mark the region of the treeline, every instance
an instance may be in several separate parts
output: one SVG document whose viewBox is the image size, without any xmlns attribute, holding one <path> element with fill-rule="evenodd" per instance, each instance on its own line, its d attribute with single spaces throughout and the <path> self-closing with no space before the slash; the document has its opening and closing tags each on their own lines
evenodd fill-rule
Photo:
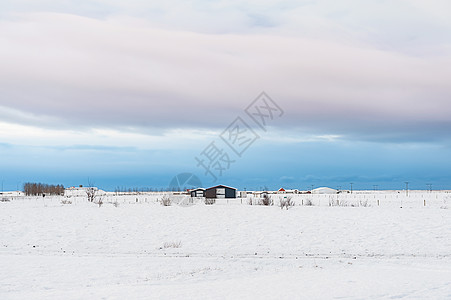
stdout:
<svg viewBox="0 0 451 300">
<path fill-rule="evenodd" d="M 28 196 L 47 195 L 64 195 L 64 193 L 65 189 L 63 185 L 54 185 L 39 183 L 25 183 L 23 189 L 24 193 Z"/>
<path fill-rule="evenodd" d="M 178 192 L 185 191 L 189 188 L 187 187 L 182 187 L 184 188 L 176 187 L 159 188 L 143 187 L 138 188 L 136 187 L 132 188 L 122 187 L 116 187 L 114 191 L 116 194 L 121 193 L 130 193 L 158 192 Z"/>
<path fill-rule="evenodd" d="M 155 190 L 152 188 L 144 187 L 138 188 L 136 187 L 132 188 L 120 187 L 116 187 L 114 191 L 116 194 L 121 193 L 134 193 L 147 192 L 151 192 Z"/>
</svg>

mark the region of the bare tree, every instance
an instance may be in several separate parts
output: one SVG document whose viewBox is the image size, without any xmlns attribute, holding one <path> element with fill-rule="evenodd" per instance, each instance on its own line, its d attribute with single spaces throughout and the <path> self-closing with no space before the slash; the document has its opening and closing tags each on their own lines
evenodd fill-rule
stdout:
<svg viewBox="0 0 451 300">
<path fill-rule="evenodd" d="M 93 184 L 89 179 L 88 182 L 88 188 L 87 186 L 86 191 L 87 197 L 89 202 L 94 202 L 94 201 L 96 198 L 97 188 L 93 186 Z"/>
</svg>

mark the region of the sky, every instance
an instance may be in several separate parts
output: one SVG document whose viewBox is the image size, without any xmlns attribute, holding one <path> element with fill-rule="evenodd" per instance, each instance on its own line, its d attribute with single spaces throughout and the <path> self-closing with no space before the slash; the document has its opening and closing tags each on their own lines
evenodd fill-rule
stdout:
<svg viewBox="0 0 451 300">
<path fill-rule="evenodd" d="M 24 182 L 40 182 L 70 186 L 92 183 L 107 191 L 119 187 L 166 188 L 177 174 L 192 173 L 206 186 L 224 184 L 247 190 L 265 188 L 295 188 L 304 190 L 322 186 L 346 189 L 386 189 L 404 189 L 408 181 L 410 189 L 427 189 L 430 183 L 434 189 L 451 189 L 451 2 L 444 0 L 398 0 L 242 1 L 175 0 L 171 1 L 104 1 L 1 0 L 0 21 L 0 179 L 4 190 L 21 189 Z"/>
</svg>

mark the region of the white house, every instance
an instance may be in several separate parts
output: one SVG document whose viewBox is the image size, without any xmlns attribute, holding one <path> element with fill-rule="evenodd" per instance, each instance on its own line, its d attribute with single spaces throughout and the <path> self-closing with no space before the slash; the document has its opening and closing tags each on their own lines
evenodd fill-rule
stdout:
<svg viewBox="0 0 451 300">
<path fill-rule="evenodd" d="M 69 196 L 76 197 L 85 196 L 87 195 L 86 192 L 88 188 L 89 187 L 70 187 L 65 189 L 65 196 Z M 106 193 L 104 191 L 100 190 L 96 187 L 93 187 L 93 188 L 96 192 L 97 193 L 102 194 Z"/>
</svg>

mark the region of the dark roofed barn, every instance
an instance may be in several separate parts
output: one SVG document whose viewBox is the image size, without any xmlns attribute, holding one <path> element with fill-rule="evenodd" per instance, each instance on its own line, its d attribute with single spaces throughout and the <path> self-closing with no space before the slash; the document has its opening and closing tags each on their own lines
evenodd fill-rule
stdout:
<svg viewBox="0 0 451 300">
<path fill-rule="evenodd" d="M 218 185 L 218 186 L 211 187 L 206 189 L 205 192 L 205 197 L 208 198 L 236 198 L 236 189 L 234 188 L 222 185 Z"/>
<path fill-rule="evenodd" d="M 190 191 L 191 197 L 204 197 L 205 195 L 205 189 L 201 188 L 198 188 L 194 189 Z"/>
</svg>

